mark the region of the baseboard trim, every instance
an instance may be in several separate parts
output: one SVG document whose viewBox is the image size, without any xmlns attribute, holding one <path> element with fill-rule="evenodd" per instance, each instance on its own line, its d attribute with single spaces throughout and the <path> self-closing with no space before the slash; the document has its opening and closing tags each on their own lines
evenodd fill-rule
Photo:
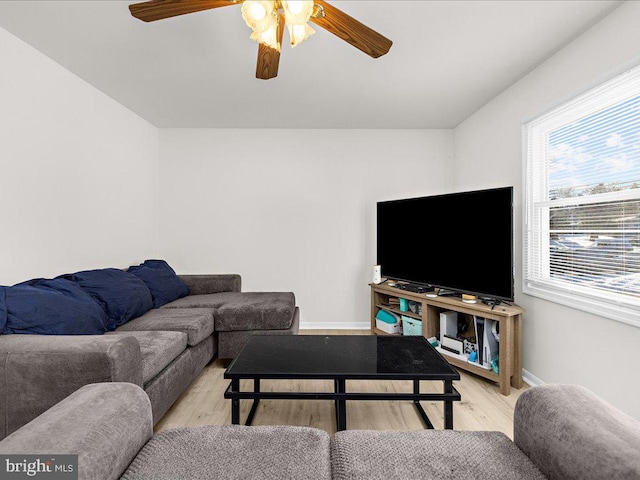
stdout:
<svg viewBox="0 0 640 480">
<path fill-rule="evenodd" d="M 371 326 L 370 322 L 306 322 L 302 321 L 300 325 L 299 330 L 308 330 L 312 329 L 329 330 L 370 330 Z"/>
<path fill-rule="evenodd" d="M 532 386 L 536 386 L 543 385 L 546 383 L 544 381 L 534 375 L 530 372 L 523 368 L 522 371 L 523 381 L 525 381 L 528 385 Z"/>
</svg>

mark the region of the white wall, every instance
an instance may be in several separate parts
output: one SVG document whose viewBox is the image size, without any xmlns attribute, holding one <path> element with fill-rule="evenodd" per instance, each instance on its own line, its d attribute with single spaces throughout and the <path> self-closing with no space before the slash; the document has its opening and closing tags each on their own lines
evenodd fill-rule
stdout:
<svg viewBox="0 0 640 480">
<path fill-rule="evenodd" d="M 454 132 L 441 130 L 269 130 L 161 129 L 160 134 L 160 246 L 162 255 L 182 273 L 240 273 L 243 278 L 243 291 L 294 291 L 300 308 L 302 328 L 368 328 L 370 315 L 369 287 L 375 256 L 375 203 L 380 200 L 440 193 L 450 189 Z M 398 239 L 412 233 L 406 229 L 398 229 Z"/>
<path fill-rule="evenodd" d="M 0 223 L 0 284 L 8 285 L 35 277 L 49 277 L 86 268 L 107 267 L 126 267 L 132 262 L 157 255 L 157 129 L 0 27 L 0 204 L 3 208 Z"/>
<path fill-rule="evenodd" d="M 627 2 L 599 23 L 461 124 L 455 130 L 455 185 L 457 189 L 480 188 L 510 184 L 515 186 L 516 204 L 516 225 L 522 226 L 522 123 L 581 92 L 633 63 L 640 62 L 640 2 Z M 516 231 L 516 302 L 525 308 L 523 331 L 523 366 L 532 375 L 547 383 L 576 383 L 590 388 L 636 418 L 640 418 L 640 384 L 637 380 L 637 354 L 640 343 L 640 329 L 530 296 L 522 294 L 522 233 L 519 227 Z"/>
</svg>

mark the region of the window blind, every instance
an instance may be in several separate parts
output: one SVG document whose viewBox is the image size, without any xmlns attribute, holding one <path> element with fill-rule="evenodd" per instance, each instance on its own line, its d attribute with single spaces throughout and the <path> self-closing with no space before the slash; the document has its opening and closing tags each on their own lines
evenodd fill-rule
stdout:
<svg viewBox="0 0 640 480">
<path fill-rule="evenodd" d="M 640 326 L 640 65 L 595 88 L 524 125 L 525 139 L 525 211 L 523 292 L 563 303 L 621 321 Z"/>
</svg>

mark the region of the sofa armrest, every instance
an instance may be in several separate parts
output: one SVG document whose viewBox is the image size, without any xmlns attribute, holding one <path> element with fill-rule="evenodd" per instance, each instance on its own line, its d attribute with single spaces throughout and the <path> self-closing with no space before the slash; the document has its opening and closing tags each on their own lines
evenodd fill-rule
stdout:
<svg viewBox="0 0 640 480">
<path fill-rule="evenodd" d="M 0 439 L 16 430 L 82 386 L 90 383 L 107 382 L 127 382 L 142 386 L 142 359 L 140 346 L 136 338 L 127 336 L 95 335 L 60 336 L 46 335 L 14 335 L 0 335 Z"/>
<path fill-rule="evenodd" d="M 145 392 L 139 387 L 130 383 L 104 383 L 85 385 L 0 442 L 0 453 L 4 455 L 10 454 L 25 455 L 60 455 L 67 454 L 78 455 L 78 478 L 85 480 L 91 479 L 104 480 L 118 479 L 141 449 L 153 435 L 153 428 L 150 401 Z"/>
<path fill-rule="evenodd" d="M 179 275 L 179 278 L 183 280 L 187 285 L 191 295 L 209 294 L 225 292 L 241 292 L 241 276 L 237 274 L 206 274 L 204 275 Z"/>
<path fill-rule="evenodd" d="M 617 409 L 585 388 L 573 385 L 549 384 L 530 388 L 524 391 L 517 400 L 514 415 L 514 442 L 537 466 L 549 480 L 573 480 L 636 479 L 640 477 L 640 423 Z"/>
</svg>

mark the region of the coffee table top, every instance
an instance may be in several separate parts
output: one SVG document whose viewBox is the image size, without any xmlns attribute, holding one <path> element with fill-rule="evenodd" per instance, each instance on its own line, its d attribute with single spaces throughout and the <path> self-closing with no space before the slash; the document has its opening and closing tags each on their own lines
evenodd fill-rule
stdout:
<svg viewBox="0 0 640 480">
<path fill-rule="evenodd" d="M 421 336 L 332 335 L 257 335 L 250 337 L 246 345 L 228 367 L 224 375 L 225 378 L 273 378 L 360 379 L 412 379 L 435 380 L 459 380 L 461 375 Z"/>
</svg>

